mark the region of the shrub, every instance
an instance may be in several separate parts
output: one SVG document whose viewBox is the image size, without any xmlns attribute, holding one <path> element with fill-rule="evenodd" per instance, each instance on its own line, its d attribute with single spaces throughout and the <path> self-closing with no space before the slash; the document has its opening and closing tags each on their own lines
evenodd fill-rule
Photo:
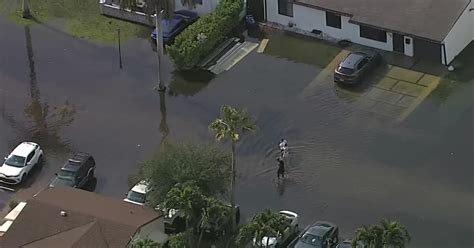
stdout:
<svg viewBox="0 0 474 248">
<path fill-rule="evenodd" d="M 216 10 L 203 16 L 197 21 L 186 29 L 179 35 L 176 38 L 173 44 L 167 48 L 170 55 L 177 68 L 180 70 L 186 70 L 191 69 L 202 59 L 212 51 L 239 22 L 239 16 L 243 8 L 244 4 L 243 0 L 221 0 Z"/>
</svg>

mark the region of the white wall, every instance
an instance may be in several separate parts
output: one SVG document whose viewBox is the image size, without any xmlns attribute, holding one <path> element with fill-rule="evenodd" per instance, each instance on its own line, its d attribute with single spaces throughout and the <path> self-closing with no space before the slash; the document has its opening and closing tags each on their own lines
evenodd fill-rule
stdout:
<svg viewBox="0 0 474 248">
<path fill-rule="evenodd" d="M 153 240 L 158 243 L 163 244 L 168 239 L 168 235 L 165 234 L 164 229 L 164 225 L 163 218 L 159 218 L 141 227 L 136 233 L 134 238 L 140 237 L 141 238 L 148 238 Z"/>
<path fill-rule="evenodd" d="M 474 13 L 470 12 L 469 9 L 473 8 L 474 4 L 471 2 L 470 4 L 462 14 L 451 30 L 446 37 L 443 42 L 446 48 L 446 57 L 448 65 L 470 42 L 474 40 Z M 442 50 L 442 62 L 444 65 L 444 53 Z"/>
<path fill-rule="evenodd" d="M 393 41 L 391 33 L 387 32 L 387 42 L 381 42 L 360 37 L 359 32 L 359 25 L 349 23 L 350 17 L 344 16 L 341 17 L 341 29 L 326 26 L 326 12 L 312 8 L 310 8 L 295 4 L 293 6 L 293 17 L 290 17 L 278 14 L 278 0 L 267 0 L 267 21 L 276 23 L 287 26 L 289 22 L 296 24 L 295 28 L 301 29 L 306 31 L 319 30 L 332 37 L 339 39 L 348 39 L 355 43 L 377 48 L 384 50 L 393 51 Z"/>
<path fill-rule="evenodd" d="M 175 0 L 175 9 L 177 10 L 188 9 L 193 11 L 201 15 L 208 13 L 215 9 L 215 8 L 219 2 L 219 0 L 202 0 L 202 5 L 200 4 L 196 4 L 195 8 L 189 8 L 189 7 L 182 4 L 181 0 Z"/>
</svg>

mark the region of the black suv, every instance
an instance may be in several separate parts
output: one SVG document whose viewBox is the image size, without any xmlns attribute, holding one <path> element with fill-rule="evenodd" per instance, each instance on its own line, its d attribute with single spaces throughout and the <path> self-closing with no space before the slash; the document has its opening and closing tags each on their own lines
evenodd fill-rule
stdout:
<svg viewBox="0 0 474 248">
<path fill-rule="evenodd" d="M 90 154 L 79 152 L 81 153 L 75 153 L 64 165 L 59 172 L 55 174 L 56 176 L 52 181 L 49 187 L 61 186 L 65 186 L 77 188 L 83 188 L 89 180 L 94 177 L 95 163 L 93 158 Z"/>
</svg>

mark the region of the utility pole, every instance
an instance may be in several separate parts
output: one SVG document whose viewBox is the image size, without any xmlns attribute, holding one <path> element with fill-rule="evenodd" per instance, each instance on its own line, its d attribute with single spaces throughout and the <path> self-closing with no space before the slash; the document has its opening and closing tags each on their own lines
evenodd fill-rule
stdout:
<svg viewBox="0 0 474 248">
<path fill-rule="evenodd" d="M 160 10 L 158 13 L 158 7 L 155 7 L 156 16 L 155 20 L 155 24 L 157 32 L 156 44 L 157 46 L 157 55 L 158 85 L 158 91 L 163 92 L 167 89 L 163 81 L 162 76 L 162 69 L 161 71 L 162 66 L 161 65 L 163 53 L 163 45 L 164 47 L 163 40 L 163 32 L 161 23 L 162 23 L 163 16 L 164 10 Z"/>
<path fill-rule="evenodd" d="M 122 63 L 121 48 L 120 33 L 120 28 L 117 29 L 118 40 L 118 44 L 119 60 L 119 66 L 121 70 L 122 68 Z"/>
<path fill-rule="evenodd" d="M 31 17 L 31 15 L 29 7 L 29 0 L 23 0 L 22 3 L 22 17 L 26 19 L 32 18 Z"/>
</svg>

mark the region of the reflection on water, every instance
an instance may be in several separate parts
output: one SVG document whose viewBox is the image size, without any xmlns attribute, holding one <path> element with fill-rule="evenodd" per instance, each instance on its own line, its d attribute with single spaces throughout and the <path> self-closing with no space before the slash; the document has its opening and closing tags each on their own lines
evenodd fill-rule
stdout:
<svg viewBox="0 0 474 248">
<path fill-rule="evenodd" d="M 185 71 L 181 72 L 175 71 L 173 78 L 169 86 L 169 94 L 173 96 L 193 96 L 200 91 L 207 87 L 208 83 L 216 76 L 212 72 L 203 70 L 191 70 L 189 71 Z"/>
<path fill-rule="evenodd" d="M 124 51 L 124 57 L 140 63 L 132 63 L 121 71 L 110 63 L 116 59 L 116 50 L 90 46 L 85 54 L 84 47 L 70 38 L 59 39 L 53 46 L 60 47 L 59 51 L 53 51 L 48 31 L 41 30 L 46 34 L 34 39 L 44 53 L 33 54 L 30 39 L 28 51 L 29 63 L 13 61 L 14 69 L 0 57 L 0 74 L 8 76 L 6 81 L 0 81 L 0 97 L 7 96 L 1 90 L 19 89 L 14 94 L 28 96 L 25 108 L 5 108 L 0 125 L 16 128 L 20 138 L 40 140 L 43 146 L 72 147 L 93 153 L 98 163 L 96 192 L 121 197 L 127 189 L 127 175 L 136 172 L 138 162 L 149 157 L 160 143 L 159 136 L 163 139 L 198 137 L 199 142 L 213 140 L 207 125 L 219 115 L 215 111 L 223 104 L 248 107 L 260 128 L 255 135 L 244 136 L 238 146 L 238 174 L 236 198 L 241 207 L 244 218 L 264 208 L 293 210 L 301 216 L 301 226 L 323 219 L 339 224 L 341 237 L 351 237 L 358 226 L 377 222 L 384 217 L 396 219 L 407 225 L 413 237 L 413 247 L 469 247 L 472 243 L 473 225 L 467 216 L 472 215 L 473 200 L 472 185 L 473 165 L 472 150 L 472 88 L 464 83 L 452 88 L 443 98 L 434 93 L 429 97 L 401 124 L 359 110 L 354 106 L 352 98 L 367 92 L 364 86 L 352 88 L 340 88 L 330 81 L 312 88 L 308 100 L 300 97 L 302 91 L 307 88 L 337 50 L 311 41 L 278 41 L 277 37 L 271 38 L 266 54 L 251 53 L 231 70 L 216 77 L 206 73 L 167 74 L 165 78 L 174 77 L 169 87 L 169 95 L 152 91 L 149 82 L 154 82 L 156 74 L 144 68 L 155 68 L 155 58 L 146 41 L 135 40 Z M 279 183 L 276 179 L 277 170 L 278 142 L 282 136 L 289 141 L 290 149 L 286 166 L 287 178 Z M 51 101 L 65 95 L 82 110 L 76 113 L 76 107 L 68 102 L 55 108 Z M 50 55 L 54 57 L 55 71 L 44 69 L 42 61 L 46 63 Z M 23 42 L 12 44 L 0 39 L 0 49 L 9 49 Z M 40 176 L 47 178 L 54 173 L 45 166 Z M 26 80 L 16 75 L 23 73 L 36 75 Z M 1 150 L 7 151 L 6 141 L 0 139 Z M 29 83 L 27 89 L 21 89 L 21 80 Z M 60 164 L 68 158 L 60 158 L 53 162 Z M 6 107 L 16 103 L 5 102 Z M 41 83 L 41 96 L 37 80 Z"/>
<path fill-rule="evenodd" d="M 2 116 L 7 123 L 21 134 L 13 143 L 16 144 L 25 141 L 31 141 L 39 143 L 44 147 L 56 150 L 68 150 L 68 144 L 63 142 L 58 132 L 64 127 L 69 125 L 74 121 L 75 107 L 66 101 L 64 105 L 51 107 L 48 103 L 41 102 L 41 96 L 37 80 L 31 34 L 29 25 L 24 27 L 25 32 L 27 56 L 29 68 L 30 98 L 30 103 L 24 108 L 24 113 L 28 120 L 22 121 L 13 115 L 2 109 Z"/>
</svg>

